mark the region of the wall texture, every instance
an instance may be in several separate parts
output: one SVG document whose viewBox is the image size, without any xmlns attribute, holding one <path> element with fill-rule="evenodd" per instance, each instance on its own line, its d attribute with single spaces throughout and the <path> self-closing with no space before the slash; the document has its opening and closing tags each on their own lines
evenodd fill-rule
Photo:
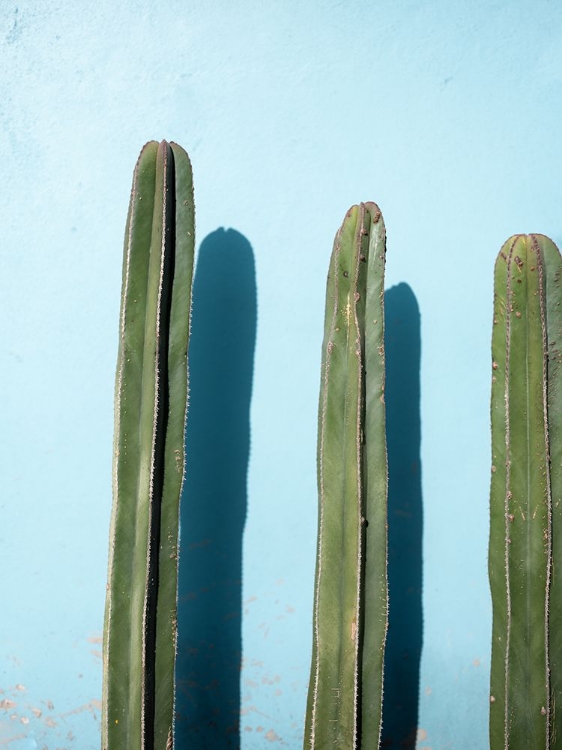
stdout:
<svg viewBox="0 0 562 750">
<path fill-rule="evenodd" d="M 301 747 L 311 644 L 311 614 L 317 509 L 315 479 L 316 421 L 325 280 L 333 236 L 350 204 L 373 199 L 382 207 L 388 231 L 387 294 L 389 365 L 393 372 L 391 454 L 391 621 L 385 746 L 426 750 L 465 750 L 486 747 L 491 614 L 487 577 L 490 340 L 493 262 L 501 244 L 512 232 L 543 232 L 562 243 L 559 168 L 562 158 L 562 9 L 554 0 L 306 0 L 180 0 L 79 3 L 69 0 L 3 0 L 0 9 L 1 310 L 0 369 L 3 387 L 0 468 L 0 562 L 3 609 L 0 619 L 0 745 L 15 750 L 92 750 L 99 747 L 102 629 L 111 491 L 112 415 L 123 231 L 133 166 L 142 144 L 150 138 L 176 140 L 190 152 L 194 166 L 199 254 L 194 307 L 193 421 L 188 431 L 188 478 L 183 505 L 178 718 L 182 747 Z M 209 394 L 224 387 L 221 409 Z"/>
</svg>

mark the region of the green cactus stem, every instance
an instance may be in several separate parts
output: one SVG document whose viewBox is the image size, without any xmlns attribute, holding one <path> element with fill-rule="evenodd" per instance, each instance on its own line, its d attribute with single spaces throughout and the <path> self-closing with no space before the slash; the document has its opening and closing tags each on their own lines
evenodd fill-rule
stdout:
<svg viewBox="0 0 562 750">
<path fill-rule="evenodd" d="M 307 750 L 377 748 L 380 740 L 382 704 L 383 663 L 387 624 L 387 467 L 384 392 L 384 295 L 385 229 L 381 212 L 374 202 L 352 206 L 336 236 L 328 275 L 319 412 L 318 456 L 319 521 L 315 593 L 313 649 L 304 741 Z"/>
<path fill-rule="evenodd" d="M 118 362 L 116 375 L 113 498 L 104 635 L 102 734 L 102 750 L 170 750 L 173 746 L 174 676 L 176 644 L 176 623 L 179 502 L 184 472 L 184 436 L 187 400 L 187 361 L 194 245 L 194 210 L 191 167 L 188 156 L 179 145 L 151 142 L 143 148 L 135 169 L 125 237 Z"/>
<path fill-rule="evenodd" d="M 562 469 L 562 380 L 561 362 L 562 326 L 562 257 L 553 242 L 543 235 L 516 235 L 505 243 L 496 260 L 492 352 L 492 391 L 491 400 L 492 446 L 491 512 L 489 572 L 493 606 L 493 625 L 490 703 L 490 750 L 551 750 L 562 747 Z"/>
</svg>

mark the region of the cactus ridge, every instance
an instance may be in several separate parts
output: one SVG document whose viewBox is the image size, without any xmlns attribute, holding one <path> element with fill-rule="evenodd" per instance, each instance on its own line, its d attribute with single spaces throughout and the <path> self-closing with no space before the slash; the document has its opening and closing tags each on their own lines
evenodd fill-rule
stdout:
<svg viewBox="0 0 562 750">
<path fill-rule="evenodd" d="M 109 566 L 104 635 L 104 668 L 102 742 L 103 749 L 162 750 L 173 746 L 174 673 L 176 641 L 177 569 L 179 520 L 179 502 L 184 472 L 184 436 L 187 401 L 187 349 L 189 332 L 194 241 L 194 221 L 191 167 L 186 153 L 178 145 L 150 142 L 142 150 L 135 169 L 125 237 L 118 364 L 116 377 L 113 488 L 114 497 L 110 533 Z"/>
<path fill-rule="evenodd" d="M 554 707 L 560 696 L 561 665 L 559 639 L 560 611 L 560 548 L 562 485 L 560 480 L 561 436 L 561 384 L 560 353 L 557 343 L 562 337 L 561 255 L 553 242 L 542 235 L 515 235 L 504 244 L 498 256 L 495 269 L 494 320 L 492 343 L 492 395 L 491 400 L 492 448 L 491 511 L 489 573 L 493 604 L 492 660 L 490 702 L 490 741 L 492 750 L 554 749 L 559 723 Z"/>
<path fill-rule="evenodd" d="M 387 622 L 386 530 L 387 469 L 384 412 L 384 290 L 385 232 L 381 212 L 374 203 L 352 206 L 336 236 L 328 275 L 319 413 L 318 466 L 319 514 L 312 659 L 305 732 L 305 748 L 353 748 L 378 746 L 381 728 L 383 656 Z"/>
</svg>

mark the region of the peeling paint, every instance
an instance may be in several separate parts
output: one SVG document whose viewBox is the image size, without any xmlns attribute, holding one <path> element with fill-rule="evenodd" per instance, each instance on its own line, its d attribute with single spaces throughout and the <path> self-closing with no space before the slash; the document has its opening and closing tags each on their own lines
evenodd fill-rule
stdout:
<svg viewBox="0 0 562 750">
<path fill-rule="evenodd" d="M 265 735 L 265 739 L 266 739 L 270 742 L 282 741 L 281 740 L 281 738 L 273 731 L 275 730 L 270 729 Z"/>
<path fill-rule="evenodd" d="M 6 746 L 14 742 L 19 740 L 26 739 L 26 735 L 24 734 L 20 734 L 4 739 L 0 739 L 0 746 Z"/>
</svg>

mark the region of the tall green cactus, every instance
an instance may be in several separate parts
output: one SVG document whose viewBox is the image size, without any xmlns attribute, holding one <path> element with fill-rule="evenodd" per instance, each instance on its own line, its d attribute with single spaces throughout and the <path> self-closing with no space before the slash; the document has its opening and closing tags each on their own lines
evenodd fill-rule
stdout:
<svg viewBox="0 0 562 750">
<path fill-rule="evenodd" d="M 387 469 L 384 392 L 384 292 L 385 230 L 381 212 L 373 202 L 351 207 L 336 237 L 328 276 L 319 411 L 318 462 L 319 522 L 315 594 L 313 651 L 306 720 L 304 745 L 308 750 L 377 748 L 380 740 L 384 649 L 387 626 Z"/>
<path fill-rule="evenodd" d="M 489 572 L 493 604 L 493 628 L 490 709 L 490 750 L 551 750 L 562 747 L 562 309 L 562 259 L 556 246 L 543 235 L 518 235 L 509 239 L 500 250 L 495 268 L 494 321 L 492 343 L 492 461 Z"/>
<path fill-rule="evenodd" d="M 174 679 L 175 663 L 179 503 L 184 471 L 184 435 L 187 400 L 187 361 L 194 245 L 194 211 L 191 167 L 188 156 L 179 145 L 150 142 L 142 150 L 135 169 L 125 237 L 118 363 L 116 381 L 113 486 L 114 495 L 110 538 L 109 565 L 104 634 L 104 665 L 102 750 L 170 750 L 173 746 Z"/>
</svg>

